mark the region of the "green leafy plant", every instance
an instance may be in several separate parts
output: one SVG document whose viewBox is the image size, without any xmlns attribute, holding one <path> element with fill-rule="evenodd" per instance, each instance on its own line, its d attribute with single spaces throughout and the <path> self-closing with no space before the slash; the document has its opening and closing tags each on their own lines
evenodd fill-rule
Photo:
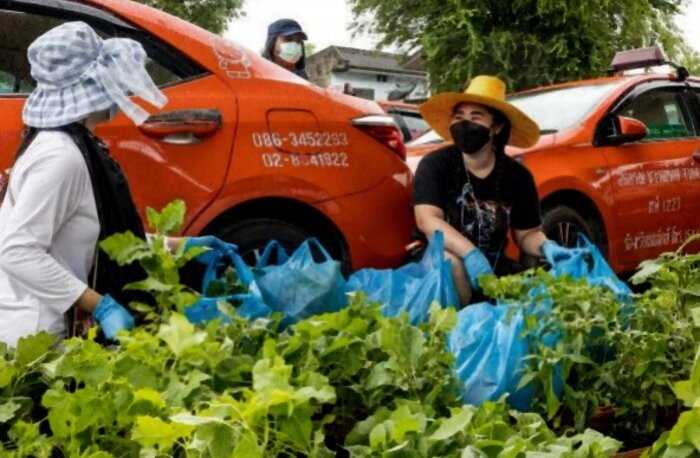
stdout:
<svg viewBox="0 0 700 458">
<path fill-rule="evenodd" d="M 675 252 L 663 254 L 659 259 L 642 263 L 641 269 L 631 280 L 636 283 L 646 282 L 659 295 L 666 293 L 666 300 L 676 308 L 682 310 L 688 315 L 692 316 L 696 334 L 700 325 L 700 291 L 698 287 L 700 279 L 700 255 L 696 254 L 685 255 L 684 251 L 700 240 L 700 235 L 692 237 Z M 681 413 L 675 425 L 661 436 L 650 449 L 645 452 L 644 457 L 700 457 L 700 345 L 698 345 L 692 368 L 687 379 L 673 382 L 672 389 L 679 401 L 690 410 Z"/>
<path fill-rule="evenodd" d="M 138 0 L 139 2 L 155 8 L 157 8 L 184 19 L 217 34 L 225 33 L 226 27 L 230 20 L 240 17 L 244 15 L 242 11 L 243 4 L 243 0 L 199 0 L 195 2 L 185 2 L 178 0 Z"/>
<path fill-rule="evenodd" d="M 520 0 L 516 2 L 485 0 L 351 0 L 355 20 L 353 29 L 359 33 L 370 32 L 380 38 L 380 46 L 396 46 L 408 53 L 419 52 L 428 73 L 434 91 L 456 91 L 462 88 L 466 80 L 480 74 L 498 75 L 508 82 L 510 89 L 514 90 L 604 74 L 616 51 L 660 44 L 670 59 L 683 59 L 691 63 L 698 57 L 686 44 L 674 21 L 674 16 L 682 11 L 686 0 L 622 0 L 590 3 L 573 0 Z"/>
<path fill-rule="evenodd" d="M 248 321 L 235 317 L 229 326 L 216 322 L 198 328 L 174 311 L 154 332 L 142 327 L 122 336 L 119 347 L 106 348 L 94 342 L 94 331 L 87 339 L 73 338 L 54 348 L 55 339 L 44 333 L 24 339 L 2 358 L 0 402 L 0 455 L 10 457 L 38 456 L 93 457 L 250 457 L 287 456 L 331 457 L 347 453 L 353 456 L 384 456 L 397 446 L 409 456 L 460 456 L 466 449 L 478 456 L 513 456 L 509 450 L 572 453 L 557 456 L 606 456 L 620 444 L 589 431 L 577 437 L 557 437 L 538 415 L 509 413 L 503 400 L 480 407 L 462 406 L 456 397 L 445 349 L 444 335 L 455 312 L 434 308 L 430 324 L 421 330 L 410 325 L 406 317 L 382 318 L 378 308 L 358 299 L 345 311 L 311 317 L 280 333 L 276 320 Z M 24 385 L 31 373 L 39 376 L 33 388 Z M 332 432 L 345 429 L 341 436 Z M 435 339 L 424 333 L 435 332 Z"/>
<path fill-rule="evenodd" d="M 689 379 L 674 383 L 673 390 L 679 400 L 683 402 L 684 406 L 691 409 L 682 413 L 670 431 L 663 433 L 650 449 L 645 452 L 644 457 L 658 457 L 662 458 L 673 457 L 700 457 L 700 347 L 699 345 Z M 696 326 L 700 326 L 700 322 L 696 319 Z"/>
<path fill-rule="evenodd" d="M 246 288 L 241 283 L 235 270 L 230 267 L 226 267 L 221 275 L 211 281 L 207 287 L 205 294 L 210 297 L 229 297 L 236 294 L 246 293 Z"/>
<path fill-rule="evenodd" d="M 16 349 L 0 348 L 0 456 L 11 458 L 38 457 L 140 458 L 144 457 L 223 458 L 374 456 L 469 456 L 516 457 L 532 451 L 544 456 L 608 457 L 620 444 L 591 431 L 573 436 L 556 436 L 539 415 L 509 412 L 503 400 L 476 407 L 461 405 L 446 339 L 456 320 L 456 311 L 433 305 L 429 322 L 417 328 L 405 316 L 386 318 L 360 294 L 354 297 L 347 309 L 311 317 L 282 330 L 278 316 L 248 321 L 232 312 L 230 324 L 216 320 L 197 327 L 188 322 L 165 291 L 150 290 L 160 302 L 158 306 L 167 316 L 120 335 L 119 346 L 104 347 L 95 342 L 95 328 L 84 338 L 73 338 L 58 344 L 56 338 L 43 333 L 21 339 Z M 177 203 L 160 213 L 149 212 L 149 219 L 158 234 L 148 241 L 108 244 L 111 255 L 126 262 L 138 259 L 156 281 L 172 286 L 173 295 L 184 291 L 173 274 L 182 259 L 191 258 L 190 253 L 161 251 L 165 234 L 177 231 L 184 209 Z"/>
<path fill-rule="evenodd" d="M 609 457 L 619 449 L 620 443 L 590 429 L 578 435 L 557 437 L 547 426 L 543 419 L 537 414 L 508 411 L 504 402 L 486 402 L 481 407 L 465 406 L 454 408 L 448 416 L 435 418 L 426 415 L 418 403 L 403 400 L 394 411 L 382 407 L 372 416 L 358 424 L 348 437 L 349 448 L 353 456 L 362 457 L 399 456 L 428 457 L 493 457 L 541 456 L 546 457 Z"/>
<path fill-rule="evenodd" d="M 664 253 L 658 259 L 642 261 L 639 271 L 629 279 L 634 284 L 641 284 L 648 283 L 654 294 L 660 294 L 665 291 L 672 295 L 671 299 L 675 300 L 675 305 L 688 316 L 694 308 L 700 306 L 700 254 L 685 254 L 686 250 L 700 243 L 700 234 L 691 237 L 674 252 Z"/>
<path fill-rule="evenodd" d="M 169 236 L 179 233 L 182 228 L 186 209 L 184 201 L 178 200 L 166 206 L 160 213 L 150 208 L 146 209 L 148 224 L 153 233 L 147 240 L 140 239 L 130 232 L 113 235 L 100 243 L 101 249 L 112 259 L 122 266 L 138 262 L 147 274 L 146 279 L 127 285 L 126 289 L 146 292 L 153 296 L 154 304 L 135 302 L 129 304 L 130 308 L 143 314 L 146 322 L 159 323 L 168 319 L 172 311 L 183 313 L 184 309 L 196 301 L 200 294 L 180 282 L 180 269 L 207 250 L 207 248 L 197 247 L 186 249 L 184 242 L 179 243 L 176 250 L 172 250 L 168 241 Z M 232 279 L 232 284 L 237 279 Z"/>
<path fill-rule="evenodd" d="M 542 269 L 515 276 L 486 279 L 483 283 L 486 293 L 516 308 L 526 307 L 526 332 L 531 348 L 527 371 L 521 380 L 521 387 L 533 382 L 537 388 L 536 408 L 560 430 L 572 426 L 580 431 L 606 413 L 610 420 L 608 431 L 631 446 L 649 444 L 679 412 L 679 404 L 671 388 L 674 383 L 688 377 L 699 335 L 693 325 L 697 297 L 693 295 L 699 274 L 697 255 L 683 256 L 680 251 L 643 264 L 633 281 L 648 281 L 652 287 L 626 301 L 620 301 L 608 290 L 591 286 L 585 281 L 568 278 L 554 278 Z M 556 391 L 557 380 L 564 382 L 561 396 Z"/>
<path fill-rule="evenodd" d="M 459 405 L 457 383 L 452 370 L 453 358 L 447 351 L 446 338 L 456 319 L 455 311 L 451 309 L 443 310 L 436 305 L 432 308 L 430 322 L 421 328 L 411 326 L 406 317 L 394 318 L 382 317 L 377 307 L 368 307 L 363 295 L 356 295 L 347 308 L 337 313 L 320 315 L 298 323 L 279 339 L 282 354 L 297 367 L 317 368 L 328 377 L 338 396 L 338 402 L 325 412 L 335 418 L 325 431 L 337 449 L 356 422 L 381 407 L 392 406 L 395 399 L 408 399 L 420 403 L 429 415 L 445 415 L 451 406 Z"/>
</svg>

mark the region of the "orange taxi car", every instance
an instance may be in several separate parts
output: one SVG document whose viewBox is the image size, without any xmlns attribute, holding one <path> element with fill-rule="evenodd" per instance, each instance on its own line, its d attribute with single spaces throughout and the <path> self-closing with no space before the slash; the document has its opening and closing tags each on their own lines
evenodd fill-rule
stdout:
<svg viewBox="0 0 700 458">
<path fill-rule="evenodd" d="M 672 74 L 647 73 L 635 75 L 623 75 L 624 69 L 647 68 L 667 63 L 660 50 L 650 48 L 618 53 L 611 68 L 615 75 L 605 78 L 559 84 L 513 94 L 507 99 L 538 122 L 542 135 L 537 145 L 525 150 L 508 147 L 507 153 L 521 161 L 532 171 L 536 182 L 543 212 L 543 229 L 548 236 L 562 244 L 573 245 L 579 232 L 586 235 L 606 252 L 611 265 L 617 272 L 633 271 L 642 260 L 653 258 L 666 251 L 676 248 L 691 235 L 700 231 L 700 79 L 689 77 L 682 67 Z M 408 145 L 408 163 L 415 170 L 420 158 L 446 144 L 433 130 Z"/>
<path fill-rule="evenodd" d="M 169 98 L 169 105 L 137 129 L 122 114 L 98 132 L 127 172 L 139 210 L 158 208 L 179 197 L 187 201 L 186 234 L 216 234 L 239 245 L 243 253 L 249 256 L 272 238 L 291 248 L 310 236 L 317 236 L 335 257 L 342 260 L 346 269 L 396 266 L 404 257 L 413 224 L 410 205 L 411 173 L 405 162 L 405 150 L 400 131 L 376 103 L 324 90 L 236 45 L 191 24 L 157 10 L 126 0 L 53 0 L 47 3 L 30 0 L 0 0 L 0 27 L 3 43 L 0 53 L 0 171 L 9 166 L 20 140 L 22 106 L 34 86 L 26 56 L 28 46 L 41 34 L 66 21 L 84 20 L 104 37 L 130 37 L 142 43 L 149 56 L 148 71 Z"/>
</svg>

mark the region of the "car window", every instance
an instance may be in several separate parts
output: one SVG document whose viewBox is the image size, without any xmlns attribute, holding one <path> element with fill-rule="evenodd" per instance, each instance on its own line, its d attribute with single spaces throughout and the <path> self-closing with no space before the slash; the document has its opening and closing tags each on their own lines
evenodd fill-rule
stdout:
<svg viewBox="0 0 700 458">
<path fill-rule="evenodd" d="M 206 70 L 200 67 L 191 61 L 174 48 L 143 31 L 134 29 L 117 29 L 114 31 L 114 36 L 134 39 L 142 44 L 149 58 L 146 66 L 147 70 L 154 81 L 159 87 L 198 77 L 207 74 Z"/>
<path fill-rule="evenodd" d="M 27 48 L 38 37 L 49 30 L 67 21 L 80 19 L 89 21 L 89 18 L 75 16 L 63 15 L 59 18 L 48 14 L 0 9 L 0 38 L 3 44 L 0 48 L 0 95 L 13 94 L 28 94 L 34 89 L 35 83 L 30 74 L 30 65 L 27 59 Z M 146 69 L 158 86 L 170 85 L 204 72 L 168 47 L 143 32 L 136 30 L 125 30 L 100 23 L 100 27 L 94 27 L 99 35 L 103 38 L 123 36 L 135 39 L 142 43 L 149 57 Z"/>
<path fill-rule="evenodd" d="M 700 87 L 692 86 L 694 98 L 690 100 L 691 109 L 693 113 L 696 126 L 700 127 Z M 696 135 L 700 135 L 700 132 L 696 132 Z"/>
<path fill-rule="evenodd" d="M 389 111 L 389 115 L 393 118 L 395 122 L 402 134 L 403 140 L 405 143 L 410 141 L 411 137 L 410 132 L 406 124 L 403 116 L 398 112 L 393 110 Z"/>
<path fill-rule="evenodd" d="M 407 146 L 419 146 L 431 144 L 437 144 L 441 143 L 445 141 L 438 133 L 431 129 L 422 135 L 407 144 Z"/>
<path fill-rule="evenodd" d="M 431 129 L 430 128 L 426 121 L 421 117 L 419 113 L 409 112 L 402 112 L 403 119 L 410 133 L 410 139 L 416 139 L 428 130 Z"/>
<path fill-rule="evenodd" d="M 569 87 L 554 89 L 547 89 L 523 94 L 510 96 L 508 100 L 526 114 L 535 120 L 539 126 L 542 133 L 553 133 L 571 127 L 580 123 L 588 113 L 604 99 L 619 83 L 602 83 L 590 85 Z"/>
<path fill-rule="evenodd" d="M 690 135 L 689 124 L 683 109 L 682 96 L 682 88 L 661 88 L 645 92 L 624 104 L 617 113 L 621 115 L 641 120 L 647 127 L 648 133 L 644 140 L 654 140 L 686 137 Z"/>
<path fill-rule="evenodd" d="M 26 56 L 29 45 L 39 36 L 54 27 L 59 25 L 64 21 L 54 18 L 29 14 L 8 10 L 0 9 L 0 39 L 3 43 L 0 49 L 0 94 L 13 94 L 32 91 L 34 83 L 31 77 L 29 63 Z"/>
<path fill-rule="evenodd" d="M 370 100 L 374 100 L 375 98 L 375 90 L 371 88 L 362 88 L 356 87 L 358 88 L 353 88 L 353 95 L 357 97 L 364 98 Z"/>
</svg>

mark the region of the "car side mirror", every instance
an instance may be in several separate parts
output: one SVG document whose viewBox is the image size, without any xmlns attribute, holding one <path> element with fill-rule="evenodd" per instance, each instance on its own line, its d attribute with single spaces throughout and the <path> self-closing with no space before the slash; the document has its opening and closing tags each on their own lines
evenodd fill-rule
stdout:
<svg viewBox="0 0 700 458">
<path fill-rule="evenodd" d="M 618 134 L 609 136 L 607 139 L 609 144 L 614 145 L 619 145 L 638 141 L 644 138 L 648 132 L 647 126 L 642 122 L 634 118 L 622 116 L 616 116 L 613 120 L 616 125 L 616 130 Z"/>
</svg>

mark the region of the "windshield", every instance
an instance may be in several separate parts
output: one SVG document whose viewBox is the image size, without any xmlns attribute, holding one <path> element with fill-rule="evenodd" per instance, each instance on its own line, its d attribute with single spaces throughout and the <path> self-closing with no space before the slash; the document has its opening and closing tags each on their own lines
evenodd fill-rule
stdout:
<svg viewBox="0 0 700 458">
<path fill-rule="evenodd" d="M 594 107 L 616 87 L 618 83 L 609 83 L 593 85 L 572 87 L 539 91 L 521 95 L 515 95 L 508 98 L 510 102 L 538 123 L 542 133 L 553 133 L 570 127 L 580 122 L 590 111 Z"/>
</svg>

